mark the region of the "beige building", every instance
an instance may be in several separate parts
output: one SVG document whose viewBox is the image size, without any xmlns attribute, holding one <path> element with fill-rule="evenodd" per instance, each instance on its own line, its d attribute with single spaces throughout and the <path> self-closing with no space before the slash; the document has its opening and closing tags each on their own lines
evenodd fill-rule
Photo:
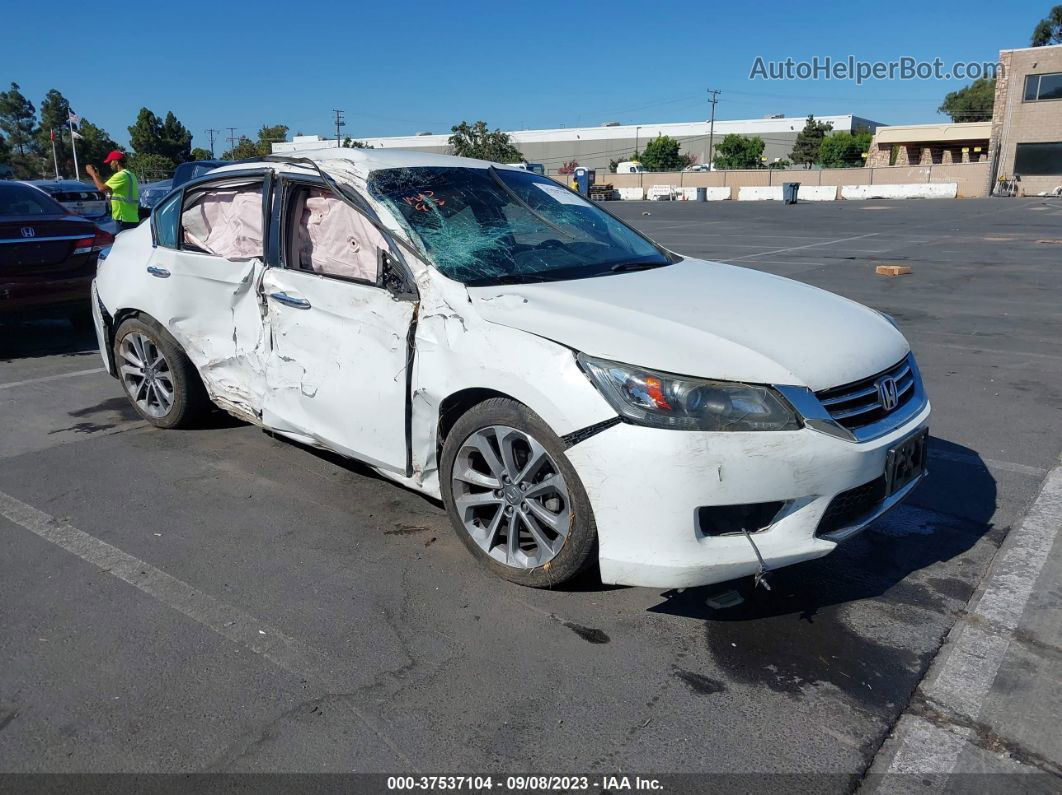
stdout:
<svg viewBox="0 0 1062 795">
<path fill-rule="evenodd" d="M 885 126 L 878 129 L 871 143 L 866 165 L 872 167 L 930 165 L 934 164 L 975 163 L 987 160 L 992 123 L 988 122 Z"/>
<path fill-rule="evenodd" d="M 991 135 L 991 163 L 988 190 L 998 185 L 1000 180 L 1012 180 L 1017 177 L 1018 193 L 1028 195 L 1053 191 L 1062 184 L 1062 45 L 1044 47 L 1004 50 L 1000 54 L 1001 73 L 997 79 Z"/>
</svg>

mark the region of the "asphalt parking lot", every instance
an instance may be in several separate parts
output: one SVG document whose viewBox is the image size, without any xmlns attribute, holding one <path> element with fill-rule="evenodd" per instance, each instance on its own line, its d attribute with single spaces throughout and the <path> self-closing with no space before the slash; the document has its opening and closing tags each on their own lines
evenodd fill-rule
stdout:
<svg viewBox="0 0 1062 795">
<path fill-rule="evenodd" d="M 139 421 L 100 364 L 92 337 L 77 336 L 63 320 L 0 325 L 0 496 L 18 522 L 0 519 L 0 771 L 728 772 L 829 774 L 823 788 L 844 792 L 857 785 L 1012 524 L 1020 517 L 1062 449 L 1062 267 L 1062 202 L 1047 200 L 806 203 L 615 203 L 608 208 L 677 252 L 760 269 L 823 287 L 893 315 L 914 346 L 934 408 L 929 478 L 910 502 L 826 558 L 775 573 L 770 593 L 741 587 L 745 602 L 728 610 L 711 606 L 719 587 L 679 592 L 602 586 L 591 578 L 568 590 L 532 591 L 503 582 L 477 567 L 451 531 L 441 506 L 378 478 L 358 465 L 298 447 L 224 416 L 204 430 L 160 432 Z M 875 264 L 909 264 L 914 273 L 896 279 L 874 275 Z"/>
</svg>

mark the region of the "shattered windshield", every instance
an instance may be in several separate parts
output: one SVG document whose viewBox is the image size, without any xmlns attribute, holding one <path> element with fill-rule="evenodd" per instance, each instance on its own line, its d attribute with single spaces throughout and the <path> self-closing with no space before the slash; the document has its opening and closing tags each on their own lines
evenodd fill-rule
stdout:
<svg viewBox="0 0 1062 795">
<path fill-rule="evenodd" d="M 367 184 L 374 197 L 385 202 L 405 225 L 444 275 L 471 286 L 580 278 L 628 268 L 662 266 L 671 262 L 661 250 L 596 206 L 547 178 L 520 170 L 454 167 L 420 167 L 372 171 Z"/>
</svg>

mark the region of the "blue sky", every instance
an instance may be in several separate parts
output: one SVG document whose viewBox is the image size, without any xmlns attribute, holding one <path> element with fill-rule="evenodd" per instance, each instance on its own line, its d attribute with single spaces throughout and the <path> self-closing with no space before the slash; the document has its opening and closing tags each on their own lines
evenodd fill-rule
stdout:
<svg viewBox="0 0 1062 795">
<path fill-rule="evenodd" d="M 791 3 L 625 2 L 387 2 L 336 4 L 287 2 L 71 3 L 15 3 L 5 7 L 0 82 L 16 81 L 35 104 L 53 87 L 62 91 L 77 112 L 106 128 L 118 142 L 128 143 L 127 128 L 142 105 L 162 114 L 171 109 L 195 135 L 194 145 L 207 145 L 205 129 L 233 127 L 252 138 L 262 123 L 285 123 L 295 132 L 331 134 L 331 108 L 346 109 L 346 133 L 356 137 L 447 131 L 456 121 L 481 119 L 507 129 L 707 119 L 706 88 L 722 88 L 717 119 L 755 118 L 774 113 L 791 115 L 852 113 L 885 123 L 926 123 L 943 119 L 935 111 L 945 93 L 966 83 L 962 80 L 894 81 L 768 81 L 748 79 L 757 58 L 893 60 L 905 56 L 946 62 L 996 60 L 999 48 L 1026 47 L 1032 30 L 1054 1 L 1000 3 L 975 0 L 951 4 L 923 2 L 858 3 L 823 0 L 797 8 Z"/>
</svg>

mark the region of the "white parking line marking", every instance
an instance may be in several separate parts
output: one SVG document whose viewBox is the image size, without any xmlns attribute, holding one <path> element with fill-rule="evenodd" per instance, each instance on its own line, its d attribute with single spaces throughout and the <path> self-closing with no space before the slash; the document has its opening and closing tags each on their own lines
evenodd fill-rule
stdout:
<svg viewBox="0 0 1062 795">
<path fill-rule="evenodd" d="M 934 668 L 921 688 L 924 695 L 945 710 L 975 721 L 979 719 L 983 703 L 995 680 L 1036 582 L 1062 525 L 1062 465 L 1049 471 L 1038 496 L 1017 529 L 1007 538 L 1000 558 L 992 565 L 979 598 L 970 612 L 976 623 L 963 620 L 952 629 Z M 949 745 L 945 752 L 939 745 L 926 743 L 921 731 L 907 724 L 888 772 L 951 773 L 964 745 Z"/>
<path fill-rule="evenodd" d="M 105 372 L 104 368 L 95 368 L 91 369 L 70 372 L 19 381 L 4 383 L 0 383 L 0 390 L 47 382 L 96 373 Z"/>
<path fill-rule="evenodd" d="M 350 691 L 350 683 L 334 674 L 335 666 L 324 653 L 285 634 L 276 628 L 230 605 L 71 525 L 37 509 L 5 493 L 0 491 L 0 516 L 94 565 L 226 638 L 258 654 L 284 670 L 303 678 L 314 680 L 336 694 Z M 349 702 L 346 707 L 411 769 L 416 769 L 415 763 L 380 727 L 378 721 Z"/>
<path fill-rule="evenodd" d="M 754 258 L 758 256 L 765 256 L 780 253 L 801 250 L 821 246 L 830 245 L 851 240 L 862 239 L 873 236 L 877 236 L 880 233 L 869 233 L 867 234 L 844 238 L 830 240 L 798 246 L 765 251 L 749 255 L 731 260 L 731 262 Z"/>
</svg>

